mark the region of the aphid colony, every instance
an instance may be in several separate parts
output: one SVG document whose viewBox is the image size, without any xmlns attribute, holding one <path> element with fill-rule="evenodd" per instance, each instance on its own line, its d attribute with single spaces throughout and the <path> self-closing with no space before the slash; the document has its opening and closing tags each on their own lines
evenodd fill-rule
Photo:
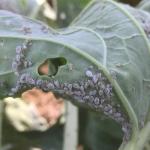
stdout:
<svg viewBox="0 0 150 150">
<path fill-rule="evenodd" d="M 27 68 L 31 66 L 32 64 L 33 63 L 29 60 L 26 60 L 26 56 L 27 50 L 32 43 L 30 42 L 32 41 L 27 40 L 29 41 L 25 41 L 23 44 L 16 47 L 16 56 L 13 61 L 12 64 L 12 70 L 16 73 L 14 74 L 19 75 L 19 73 L 23 68 Z"/>
<path fill-rule="evenodd" d="M 78 103 L 85 104 L 91 108 L 95 110 L 103 112 L 106 115 L 115 120 L 122 125 L 122 129 L 125 134 L 125 139 L 128 139 L 130 135 L 129 136 L 130 128 L 130 124 L 125 114 L 121 109 L 119 104 L 117 104 L 114 100 L 115 95 L 114 95 L 112 86 L 108 81 L 102 74 L 98 72 L 95 72 L 91 69 L 89 69 L 85 71 L 85 79 L 81 81 L 77 81 L 72 83 L 60 83 L 59 81 L 55 80 L 44 80 L 36 78 L 36 79 L 30 76 L 32 75 L 28 74 L 24 74 L 20 75 L 15 88 L 12 89 L 11 94 L 12 95 L 16 94 L 17 92 L 22 91 L 29 88 L 36 87 L 46 92 L 48 91 L 52 91 L 57 94 L 58 94 L 62 97 L 69 99 L 71 99 Z"/>
</svg>

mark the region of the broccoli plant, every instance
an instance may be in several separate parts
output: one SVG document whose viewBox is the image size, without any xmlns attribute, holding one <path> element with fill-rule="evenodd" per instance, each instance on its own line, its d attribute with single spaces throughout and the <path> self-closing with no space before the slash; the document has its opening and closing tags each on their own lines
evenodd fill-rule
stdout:
<svg viewBox="0 0 150 150">
<path fill-rule="evenodd" d="M 41 89 L 46 92 L 52 91 L 57 95 L 69 100 L 78 106 L 85 107 L 110 118 L 117 122 L 121 125 L 124 136 L 119 150 L 149 150 L 150 126 L 149 118 L 150 102 L 150 72 L 149 68 L 150 64 L 150 45 L 149 41 L 150 27 L 150 14 L 144 10 L 138 9 L 109 0 L 96 0 L 91 2 L 71 24 L 66 28 L 55 30 L 40 22 L 26 18 L 22 16 L 5 11 L 0 11 L 0 95 L 1 99 L 9 96 L 18 97 L 23 92 L 34 87 Z M 46 63 L 48 64 L 48 72 L 44 73 L 40 71 L 40 67 Z"/>
</svg>

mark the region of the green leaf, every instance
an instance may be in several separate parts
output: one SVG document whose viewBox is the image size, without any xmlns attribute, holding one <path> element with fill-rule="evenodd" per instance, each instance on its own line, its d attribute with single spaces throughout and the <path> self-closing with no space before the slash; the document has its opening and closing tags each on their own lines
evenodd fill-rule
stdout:
<svg viewBox="0 0 150 150">
<path fill-rule="evenodd" d="M 130 136 L 128 132 L 131 132 L 131 143 L 137 138 L 140 123 L 144 121 L 149 110 L 149 100 L 148 87 L 150 83 L 150 72 L 149 68 L 150 64 L 150 51 L 149 42 L 143 29 L 133 15 L 128 12 L 124 6 L 110 0 L 103 0 L 101 1 L 92 1 L 85 9 L 73 22 L 69 27 L 58 31 L 51 29 L 39 22 L 22 17 L 21 16 L 4 11 L 0 11 L 0 80 L 1 82 L 0 91 L 5 91 L 0 93 L 0 97 L 5 97 L 11 94 L 21 94 L 21 92 L 35 86 L 46 91 L 51 90 L 63 97 L 69 97 L 70 100 L 77 104 L 85 105 L 95 110 L 99 111 L 121 123 L 128 141 Z M 39 74 L 39 66 L 46 61 L 49 61 L 49 71 L 48 75 Z M 92 96 L 89 93 L 95 89 L 97 93 Z M 95 86 L 91 85 L 91 82 L 95 82 Z M 87 83 L 90 84 L 88 88 L 86 87 Z M 98 93 L 102 90 L 102 95 Z M 67 93 L 70 89 L 71 93 Z M 52 67 L 54 71 L 51 70 Z"/>
<path fill-rule="evenodd" d="M 142 0 L 137 7 L 143 10 L 150 12 L 150 1 L 148 0 Z"/>
<path fill-rule="evenodd" d="M 122 5 L 119 5 L 110 1 L 105 1 L 102 5 L 98 2 L 92 3 L 93 9 L 90 8 L 91 6 L 88 8 L 73 22 L 72 27 L 85 30 L 90 29 L 96 33 L 102 36 L 107 46 L 107 66 L 108 70 L 114 71 L 117 77 L 117 82 L 121 88 L 132 107 L 139 121 L 141 121 L 141 116 L 145 116 L 146 113 L 149 108 L 149 99 L 148 93 L 144 84 L 148 84 L 145 79 L 149 79 L 148 67 L 149 61 L 149 44 L 145 34 L 134 17 L 129 14 L 123 7 Z M 87 16 L 91 16 L 91 19 L 87 19 Z M 126 106 L 125 102 L 125 98 L 122 102 Z M 148 57 L 143 56 L 147 53 Z M 129 108 L 127 105 L 127 112 Z M 148 73 L 147 76 L 144 72 Z M 144 65 L 142 68 L 142 63 Z M 136 58 L 139 56 L 139 59 Z M 147 69 L 144 71 L 143 69 Z"/>
</svg>

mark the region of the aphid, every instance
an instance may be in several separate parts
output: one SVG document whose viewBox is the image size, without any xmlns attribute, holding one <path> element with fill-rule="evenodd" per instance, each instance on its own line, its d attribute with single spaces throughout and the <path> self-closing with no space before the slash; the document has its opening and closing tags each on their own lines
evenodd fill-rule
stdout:
<svg viewBox="0 0 150 150">
<path fill-rule="evenodd" d="M 68 84 L 68 86 L 67 86 L 70 91 L 72 91 L 72 84 Z"/>
<path fill-rule="evenodd" d="M 110 115 L 114 112 L 112 110 L 111 108 L 108 112 Z"/>
<path fill-rule="evenodd" d="M 82 86 L 80 86 L 80 89 L 82 93 L 86 92 L 84 91 L 84 87 Z"/>
<path fill-rule="evenodd" d="M 94 96 L 90 96 L 89 99 L 89 103 L 92 104 L 94 103 Z"/>
<path fill-rule="evenodd" d="M 26 34 L 31 34 L 32 32 L 30 27 L 23 27 L 22 30 L 26 36 Z"/>
<path fill-rule="evenodd" d="M 17 46 L 16 49 L 16 54 L 20 54 L 22 51 L 22 47 L 21 46 Z"/>
<path fill-rule="evenodd" d="M 12 88 L 11 91 L 13 93 L 17 93 L 18 89 L 16 88 Z"/>
<path fill-rule="evenodd" d="M 92 78 L 93 77 L 93 73 L 89 70 L 85 70 L 87 71 L 85 73 L 87 77 Z"/>
<path fill-rule="evenodd" d="M 43 33 L 48 33 L 49 32 L 48 27 L 42 26 L 41 29 Z"/>
<path fill-rule="evenodd" d="M 99 85 L 100 89 L 104 90 L 105 88 L 105 84 L 101 82 Z"/>
<path fill-rule="evenodd" d="M 69 91 L 67 87 L 64 87 L 64 91 Z"/>
<path fill-rule="evenodd" d="M 16 61 L 13 61 L 12 66 L 12 70 L 16 71 L 18 67 L 18 65 Z"/>
<path fill-rule="evenodd" d="M 95 96 L 97 92 L 96 90 L 92 90 L 94 91 L 90 91 L 89 94 L 91 96 Z"/>
<path fill-rule="evenodd" d="M 98 77 L 97 75 L 93 75 L 92 80 L 95 85 L 97 83 L 99 78 Z"/>
<path fill-rule="evenodd" d="M 103 96 L 104 93 L 103 90 L 99 90 L 98 92 L 99 96 Z"/>
<path fill-rule="evenodd" d="M 54 87 L 55 89 L 54 84 L 52 84 L 51 82 L 47 84 L 47 88 L 50 89 L 54 89 Z"/>
<path fill-rule="evenodd" d="M 37 81 L 36 79 L 36 84 L 39 88 L 43 83 L 43 80 L 39 79 Z"/>
<path fill-rule="evenodd" d="M 100 99 L 101 104 L 103 104 L 105 101 L 105 99 Z"/>
<path fill-rule="evenodd" d="M 117 78 L 117 74 L 114 70 L 110 70 L 110 73 L 113 79 L 116 80 Z"/>
<path fill-rule="evenodd" d="M 67 91 L 66 89 L 65 94 L 70 96 L 74 93 L 71 91 Z"/>
<path fill-rule="evenodd" d="M 114 117 L 117 117 L 115 118 L 121 117 L 121 113 L 117 112 L 115 114 L 114 112 Z"/>
<path fill-rule="evenodd" d="M 105 106 L 104 109 L 105 112 L 109 112 L 110 108 L 111 107 Z"/>
<path fill-rule="evenodd" d="M 72 97 L 75 98 L 73 99 L 80 101 L 78 102 L 83 102 L 82 99 L 82 97 L 76 95 Z"/>
<path fill-rule="evenodd" d="M 72 71 L 73 69 L 73 64 L 69 63 L 68 66 L 69 71 Z"/>
<path fill-rule="evenodd" d="M 104 91 L 107 96 L 110 96 L 112 93 L 112 89 L 111 85 L 107 84 L 106 89 L 105 87 Z"/>
<path fill-rule="evenodd" d="M 91 80 L 89 80 L 87 81 L 90 87 L 90 88 L 94 88 L 95 85 L 94 84 Z"/>
<path fill-rule="evenodd" d="M 60 86 L 59 81 L 54 81 L 54 86 L 55 84 L 56 88 L 60 88 Z"/>
<path fill-rule="evenodd" d="M 28 66 L 28 61 L 25 60 L 23 63 L 24 64 L 24 68 L 27 68 Z"/>
<path fill-rule="evenodd" d="M 22 45 L 22 49 L 25 50 L 27 49 L 27 43 L 23 43 Z"/>
<path fill-rule="evenodd" d="M 78 83 L 73 83 L 73 88 L 76 89 L 80 89 L 80 87 Z"/>
<path fill-rule="evenodd" d="M 109 116 L 109 112 L 105 111 L 104 110 L 104 114 L 108 116 Z"/>
<path fill-rule="evenodd" d="M 97 96 L 94 100 L 94 104 L 97 105 L 101 104 L 100 103 L 100 101 L 98 97 Z"/>
<path fill-rule="evenodd" d="M 74 91 L 73 94 L 77 96 L 81 96 L 82 95 L 80 91 Z"/>
<path fill-rule="evenodd" d="M 126 126 L 122 126 L 122 130 L 125 134 L 126 133 L 128 132 L 128 128 Z"/>
<path fill-rule="evenodd" d="M 35 85 L 35 81 L 36 82 L 32 77 L 27 77 L 26 85 L 27 84 L 31 85 Z"/>
<path fill-rule="evenodd" d="M 83 99 L 84 101 L 88 101 L 90 98 L 90 96 L 84 96 Z"/>
<path fill-rule="evenodd" d="M 33 65 L 32 61 L 28 60 L 27 63 L 28 68 L 29 67 Z"/>
<path fill-rule="evenodd" d="M 21 59 L 20 55 L 16 55 L 15 61 L 16 60 L 18 63 L 19 61 L 20 63 Z"/>
<path fill-rule="evenodd" d="M 30 76 L 29 74 L 22 74 L 19 80 L 20 83 L 26 83 L 27 82 L 27 78 L 31 77 Z"/>
<path fill-rule="evenodd" d="M 126 121 L 124 117 L 120 116 L 122 117 L 114 118 L 115 119 L 120 123 L 122 123 Z"/>
<path fill-rule="evenodd" d="M 88 88 L 90 84 L 87 82 L 85 82 L 84 87 L 86 90 Z"/>
</svg>

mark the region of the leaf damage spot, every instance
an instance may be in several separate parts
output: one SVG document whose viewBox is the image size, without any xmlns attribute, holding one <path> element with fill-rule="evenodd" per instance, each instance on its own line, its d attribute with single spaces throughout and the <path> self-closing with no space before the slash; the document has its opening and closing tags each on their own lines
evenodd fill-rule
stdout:
<svg viewBox="0 0 150 150">
<path fill-rule="evenodd" d="M 47 59 L 39 66 L 38 71 L 39 75 L 46 75 L 52 77 L 50 76 L 55 76 L 57 73 L 60 66 L 66 65 L 67 61 L 65 58 L 61 57 L 56 57 L 58 58 L 49 58 Z"/>
</svg>

